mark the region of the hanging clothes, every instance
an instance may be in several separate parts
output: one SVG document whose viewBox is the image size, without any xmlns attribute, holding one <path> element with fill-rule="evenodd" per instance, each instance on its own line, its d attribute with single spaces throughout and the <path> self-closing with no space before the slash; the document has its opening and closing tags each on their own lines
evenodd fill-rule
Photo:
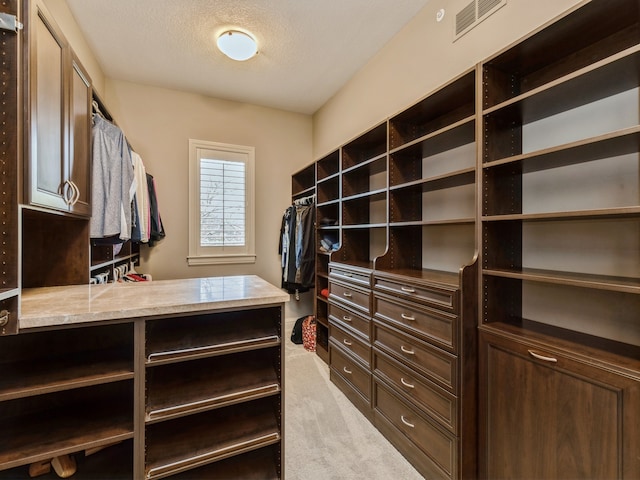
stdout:
<svg viewBox="0 0 640 480">
<path fill-rule="evenodd" d="M 135 187 L 134 206 L 134 210 L 136 221 L 133 226 L 132 239 L 144 243 L 149 242 L 150 236 L 151 211 L 149 190 L 146 173 L 146 169 L 142 160 L 141 156 L 134 151 L 131 151 L 132 162 L 134 171 L 134 183 Z"/>
<path fill-rule="evenodd" d="M 156 242 L 162 239 L 166 236 L 163 224 L 161 218 L 157 197 L 154 177 L 148 173 L 146 174 L 149 196 L 150 216 L 148 225 L 149 229 L 149 246 L 154 246 Z"/>
<path fill-rule="evenodd" d="M 134 173 L 129 146 L 123 133 L 118 127 L 99 115 L 94 115 L 92 130 L 92 160 L 93 164 L 92 187 L 92 216 L 90 222 L 90 238 L 116 237 L 122 241 L 129 240 L 131 233 L 132 215 L 131 211 L 132 199 L 132 192 L 135 187 L 134 182 Z"/>
<path fill-rule="evenodd" d="M 315 251 L 314 235 L 315 217 L 315 197 L 313 196 L 298 201 L 288 208 L 284 213 L 281 226 L 279 248 L 279 252 L 281 256 L 282 278 L 281 286 L 290 293 L 305 292 L 314 287 Z"/>
</svg>

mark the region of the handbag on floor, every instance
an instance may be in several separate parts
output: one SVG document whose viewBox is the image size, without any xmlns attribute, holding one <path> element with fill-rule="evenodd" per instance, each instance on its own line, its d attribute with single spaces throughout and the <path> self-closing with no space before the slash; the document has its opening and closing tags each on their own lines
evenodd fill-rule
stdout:
<svg viewBox="0 0 640 480">
<path fill-rule="evenodd" d="M 306 350 L 312 352 L 316 352 L 316 320 L 314 316 L 310 315 L 303 320 L 302 325 L 302 331 L 303 345 Z"/>
</svg>

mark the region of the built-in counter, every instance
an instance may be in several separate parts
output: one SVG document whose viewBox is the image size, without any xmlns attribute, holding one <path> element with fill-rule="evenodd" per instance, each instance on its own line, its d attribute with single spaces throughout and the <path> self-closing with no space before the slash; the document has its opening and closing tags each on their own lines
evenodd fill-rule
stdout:
<svg viewBox="0 0 640 480">
<path fill-rule="evenodd" d="M 217 277 L 139 282 L 114 283 L 95 285 L 77 285 L 28 289 L 22 290 L 19 330 L 33 328 L 101 321 L 105 320 L 219 310 L 283 303 L 289 300 L 288 294 L 257 276 L 251 275 Z"/>
<path fill-rule="evenodd" d="M 222 277 L 115 284 L 52 287 L 23 290 L 18 334 L 0 336 L 0 479 L 30 479 L 30 470 L 53 468 L 61 462 L 75 470 L 73 477 L 78 480 L 101 478 L 119 479 L 200 478 L 283 478 L 284 429 L 283 310 L 289 294 L 255 276 Z"/>
</svg>

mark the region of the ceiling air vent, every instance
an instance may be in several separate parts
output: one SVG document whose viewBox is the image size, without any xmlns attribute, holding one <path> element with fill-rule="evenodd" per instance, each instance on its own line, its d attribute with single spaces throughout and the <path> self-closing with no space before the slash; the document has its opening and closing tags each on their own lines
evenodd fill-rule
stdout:
<svg viewBox="0 0 640 480">
<path fill-rule="evenodd" d="M 507 0 L 474 0 L 455 15 L 455 32 L 454 41 L 461 37 L 485 19 L 507 3 Z"/>
</svg>

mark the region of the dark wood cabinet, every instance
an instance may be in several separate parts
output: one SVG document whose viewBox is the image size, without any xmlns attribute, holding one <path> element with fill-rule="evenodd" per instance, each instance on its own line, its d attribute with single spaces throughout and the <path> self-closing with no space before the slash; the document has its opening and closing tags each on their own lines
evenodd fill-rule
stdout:
<svg viewBox="0 0 640 480">
<path fill-rule="evenodd" d="M 485 478 L 587 478 L 591 479 L 636 478 L 640 475 L 640 462 L 636 456 L 640 445 L 640 430 L 637 420 L 640 416 L 640 393 L 638 372 L 624 368 L 631 363 L 624 359 L 617 365 L 614 359 L 603 359 L 599 352 L 591 351 L 592 357 L 556 346 L 550 337 L 547 344 L 533 341 L 507 328 L 507 335 L 497 328 L 481 333 L 481 368 L 486 374 L 481 401 L 483 415 L 480 441 L 482 450 L 481 469 Z"/>
<path fill-rule="evenodd" d="M 0 478 L 29 478 L 28 465 L 63 455 L 73 455 L 77 465 L 76 479 L 108 478 L 115 479 L 160 478 L 259 478 L 284 479 L 283 465 L 284 399 L 282 344 L 282 306 L 263 306 L 202 314 L 192 313 L 146 318 L 117 319 L 92 325 L 73 325 L 23 331 L 16 335 L 0 336 L 0 365 L 4 374 L 0 389 Z"/>
<path fill-rule="evenodd" d="M 91 176 L 90 169 L 90 121 L 91 81 L 73 53 L 64 35 L 44 6 L 40 1 L 27 2 L 29 19 L 25 22 L 28 36 L 27 88 L 30 106 L 27 121 L 29 136 L 27 144 L 28 153 L 25 159 L 26 203 L 34 206 L 54 209 L 87 217 L 91 216 L 90 197 Z"/>
<path fill-rule="evenodd" d="M 589 2 L 482 63 L 483 90 L 482 113 L 483 139 L 481 151 L 482 187 L 481 209 L 482 267 L 480 378 L 482 431 L 480 443 L 481 475 L 486 478 L 637 478 L 640 474 L 638 456 L 638 394 L 640 387 L 640 265 L 638 253 L 640 217 L 638 178 L 638 118 L 640 7 L 636 1 L 620 0 L 609 2 Z"/>
</svg>

